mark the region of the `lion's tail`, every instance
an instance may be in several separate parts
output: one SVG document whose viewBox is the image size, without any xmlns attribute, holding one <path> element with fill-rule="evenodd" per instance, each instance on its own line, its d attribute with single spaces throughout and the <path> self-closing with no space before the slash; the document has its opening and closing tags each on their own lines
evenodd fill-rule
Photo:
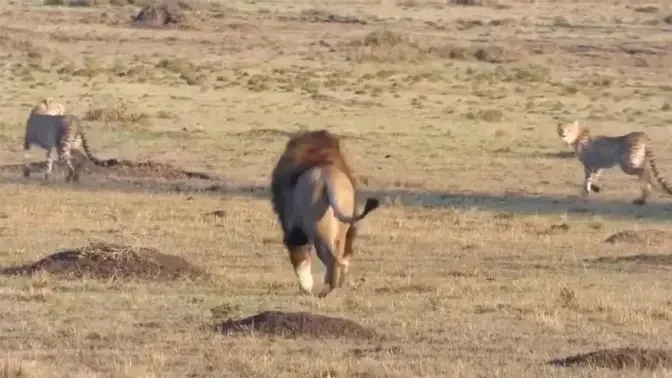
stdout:
<svg viewBox="0 0 672 378">
<path fill-rule="evenodd" d="M 646 153 L 647 158 L 654 176 L 660 184 L 664 191 L 668 193 L 668 194 L 672 194 L 672 187 L 665 177 L 662 176 L 659 171 L 656 164 L 654 155 L 652 150 L 647 146 Z"/>
<path fill-rule="evenodd" d="M 379 200 L 375 198 L 371 197 L 367 198 L 363 212 L 353 217 L 346 215 L 342 210 L 338 204 L 335 191 L 333 184 L 329 178 L 325 178 L 325 185 L 328 201 L 332 208 L 335 216 L 338 220 L 344 223 L 354 224 L 365 217 L 372 211 L 376 209 L 379 205 Z"/>
</svg>

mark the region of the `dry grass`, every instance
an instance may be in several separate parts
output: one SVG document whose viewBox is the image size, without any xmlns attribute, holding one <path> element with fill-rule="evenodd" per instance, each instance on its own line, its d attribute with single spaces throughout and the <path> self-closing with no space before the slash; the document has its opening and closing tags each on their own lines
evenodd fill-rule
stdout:
<svg viewBox="0 0 672 378">
<path fill-rule="evenodd" d="M 213 174 L 217 182 L 161 176 L 153 170 L 90 171 L 77 186 L 63 183 L 58 173 L 50 185 L 42 185 L 39 174 L 25 180 L 15 168 L 0 169 L 0 266 L 30 263 L 58 249 L 79 247 L 92 240 L 149 247 L 184 258 L 212 275 L 208 282 L 185 279 L 166 282 L 59 278 L 45 273 L 30 277 L 0 277 L 0 377 L 216 376 L 277 377 L 639 376 L 652 373 L 611 371 L 596 367 L 561 368 L 546 361 L 609 347 L 670 348 L 672 269 L 669 258 L 670 199 L 658 192 L 647 207 L 631 206 L 638 185 L 616 170 L 603 176 L 603 191 L 586 202 L 576 198 L 583 171 L 554 132 L 557 122 L 581 118 L 597 133 L 617 134 L 636 129 L 649 133 L 664 173 L 672 174 L 672 155 L 664 142 L 669 140 L 672 49 L 669 36 L 670 2 L 616 1 L 604 6 L 588 1 L 489 1 L 480 6 L 463 6 L 451 1 L 361 1 L 314 3 L 287 1 L 186 1 L 169 4 L 180 11 L 179 22 L 152 29 L 131 22 L 145 1 L 93 1 L 87 6 L 46 6 L 36 0 L 23 0 L 0 6 L 0 112 L 0 162 L 19 165 L 25 116 L 38 97 L 53 96 L 86 123 L 93 152 L 132 161 L 145 160 Z M 353 265 L 349 286 L 322 300 L 300 296 L 266 192 L 270 170 L 290 131 L 320 127 L 341 134 L 366 191 L 378 194 L 385 204 L 368 218 Z M 266 310 L 305 311 L 347 318 L 398 337 L 382 343 L 223 335 L 200 328 L 217 320 L 246 317 Z M 604 242 L 611 234 L 640 231 L 644 236 Z"/>
</svg>

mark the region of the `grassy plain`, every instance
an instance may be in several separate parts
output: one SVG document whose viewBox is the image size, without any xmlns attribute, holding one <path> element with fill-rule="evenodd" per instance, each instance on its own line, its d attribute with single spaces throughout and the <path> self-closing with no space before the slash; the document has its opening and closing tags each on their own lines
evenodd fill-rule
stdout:
<svg viewBox="0 0 672 378">
<path fill-rule="evenodd" d="M 218 277 L 207 284 L 183 280 L 171 283 L 60 278 L 48 275 L 0 278 L 0 376 L 56 377 L 177 376 L 304 377 L 647 376 L 652 373 L 591 368 L 556 368 L 543 364 L 551 358 L 619 346 L 670 347 L 672 272 L 670 226 L 672 199 L 658 190 L 645 208 L 629 204 L 639 191 L 635 181 L 616 170 L 603 175 L 603 191 L 587 201 L 577 197 L 583 171 L 554 132 L 557 122 L 581 119 L 596 133 L 616 134 L 638 129 L 651 135 L 663 172 L 672 175 L 672 155 L 668 146 L 672 116 L 672 7 L 670 1 L 502 1 L 486 6 L 457 6 L 429 0 L 332 1 L 248 0 L 192 2 L 176 26 L 166 30 L 133 27 L 129 20 L 140 8 L 120 1 L 85 7 L 51 6 L 16 0 L 0 5 L 0 142 L 1 164 L 20 164 L 23 126 L 29 109 L 40 97 L 53 96 L 87 123 L 92 148 L 99 156 L 162 162 L 219 176 L 227 188 L 214 192 L 175 190 L 175 183 L 90 175 L 78 185 L 65 185 L 58 170 L 49 186 L 9 169 L 0 172 L 0 265 L 32 262 L 57 249 L 80 246 L 92 239 L 151 247 L 183 257 Z M 354 260 L 349 286 L 322 300 L 297 295 L 297 286 L 265 190 L 271 169 L 286 140 L 285 133 L 304 128 L 327 128 L 342 135 L 365 192 L 378 195 L 385 205 L 369 217 Z M 341 340 L 289 340 L 259 336 L 229 337 L 199 330 L 200 325 L 214 321 L 211 308 L 220 316 L 241 317 L 269 309 L 313 312 L 349 318 L 399 338 L 382 347 Z M 626 229 L 641 233 L 639 241 L 604 243 L 606 237 Z M 219 218 L 204 215 L 218 208 L 226 212 Z"/>
</svg>

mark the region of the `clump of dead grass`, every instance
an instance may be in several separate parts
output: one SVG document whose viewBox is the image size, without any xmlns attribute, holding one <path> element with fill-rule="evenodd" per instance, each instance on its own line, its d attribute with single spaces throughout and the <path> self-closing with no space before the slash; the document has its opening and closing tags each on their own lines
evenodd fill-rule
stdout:
<svg viewBox="0 0 672 378">
<path fill-rule="evenodd" d="M 345 45 L 347 59 L 357 61 L 398 62 L 415 62 L 433 59 L 449 59 L 495 63 L 511 62 L 516 60 L 521 56 L 519 51 L 495 44 L 463 45 L 452 43 L 434 45 L 418 41 L 409 36 L 386 29 L 371 31 L 362 37 L 353 39 Z"/>
<path fill-rule="evenodd" d="M 481 70 L 471 69 L 467 69 L 465 74 L 460 74 L 457 76 L 464 80 L 477 81 L 481 81 L 489 83 L 514 82 L 543 82 L 549 79 L 551 75 L 550 69 L 545 66 L 537 64 L 529 64 L 531 65 L 509 66 L 498 66 L 493 69 L 485 69 Z"/>
<path fill-rule="evenodd" d="M 635 12 L 642 13 L 655 13 L 659 12 L 660 8 L 657 6 L 649 5 L 645 5 L 643 6 L 639 6 L 635 8 L 634 9 Z"/>
<path fill-rule="evenodd" d="M 203 85 L 207 80 L 207 74 L 201 72 L 201 68 L 186 58 L 174 58 L 172 59 L 163 59 L 156 64 L 155 67 L 176 75 L 178 79 L 189 85 Z"/>
<path fill-rule="evenodd" d="M 110 6 L 117 6 L 136 5 L 142 1 L 140 0 L 44 0 L 42 5 L 49 6 L 57 6 L 80 7 Z"/>
<path fill-rule="evenodd" d="M 30 376 L 26 371 L 20 364 L 13 361 L 5 360 L 0 363 L 0 377 L 5 378 L 24 378 Z"/>
<path fill-rule="evenodd" d="M 358 38 L 351 41 L 346 46 L 347 59 L 357 61 L 399 62 L 412 62 L 422 60 L 426 58 L 426 54 L 422 46 L 416 41 L 405 35 L 386 29 L 372 31 L 368 33 L 362 38 Z"/>
<path fill-rule="evenodd" d="M 87 121 L 95 121 L 109 123 L 119 123 L 123 125 L 127 125 L 140 124 L 148 121 L 149 116 L 146 113 L 134 111 L 130 109 L 127 102 L 119 99 L 114 105 L 108 106 L 102 106 L 94 107 L 86 111 L 86 112 L 82 118 Z"/>
<path fill-rule="evenodd" d="M 659 349 L 635 348 L 626 348 L 604 349 L 550 361 L 549 364 L 562 367 L 577 366 L 582 366 L 597 367 L 615 369 L 625 369 L 629 368 L 642 369 L 655 369 L 672 367 L 672 351 Z"/>
<path fill-rule="evenodd" d="M 465 118 L 472 120 L 482 120 L 482 121 L 495 123 L 501 121 L 503 117 L 502 111 L 497 109 L 480 109 L 476 111 L 471 111 L 464 114 Z"/>
<path fill-rule="evenodd" d="M 301 11 L 298 16 L 298 20 L 302 22 L 319 23 L 332 23 L 355 24 L 367 24 L 367 21 L 354 16 L 347 15 L 343 15 L 321 9 L 313 8 L 311 9 L 306 9 Z"/>
<path fill-rule="evenodd" d="M 661 244 L 669 240 L 670 236 L 669 234 L 663 231 L 654 229 L 648 229 L 644 230 L 628 230 L 620 231 L 611 235 L 603 241 L 606 243 L 623 243 L 646 244 Z"/>
<path fill-rule="evenodd" d="M 496 0 L 447 0 L 447 3 L 451 5 L 470 6 L 478 6 L 498 8 L 499 9 L 508 8 L 508 6 L 501 4 Z"/>
</svg>

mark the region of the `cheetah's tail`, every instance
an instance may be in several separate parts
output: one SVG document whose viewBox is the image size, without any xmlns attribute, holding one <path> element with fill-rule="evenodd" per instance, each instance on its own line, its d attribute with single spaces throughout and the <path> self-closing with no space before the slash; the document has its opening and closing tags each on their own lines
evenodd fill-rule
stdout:
<svg viewBox="0 0 672 378">
<path fill-rule="evenodd" d="M 666 178 L 661 175 L 656 165 L 655 161 L 655 157 L 653 151 L 647 147 L 646 152 L 646 156 L 650 165 L 653 174 L 656 179 L 664 190 L 666 192 L 672 196 L 672 186 Z"/>
</svg>

